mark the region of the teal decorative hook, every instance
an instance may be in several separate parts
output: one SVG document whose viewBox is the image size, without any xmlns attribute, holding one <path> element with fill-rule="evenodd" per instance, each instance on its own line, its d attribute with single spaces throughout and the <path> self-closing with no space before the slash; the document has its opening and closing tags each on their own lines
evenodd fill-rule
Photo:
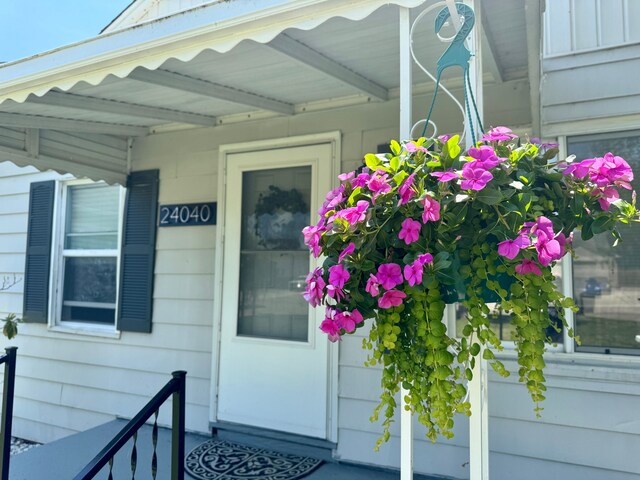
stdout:
<svg viewBox="0 0 640 480">
<path fill-rule="evenodd" d="M 454 66 L 459 66 L 462 70 L 465 102 L 470 123 L 471 134 L 474 145 L 476 141 L 473 125 L 471 121 L 470 99 L 473 105 L 480 130 L 484 130 L 477 107 L 471 84 L 469 70 L 469 61 L 472 55 L 465 45 L 465 40 L 471 32 L 475 23 L 475 15 L 472 9 L 468 5 L 461 3 L 456 3 L 456 10 L 458 14 L 462 16 L 463 21 L 461 27 L 458 31 L 445 51 L 437 61 L 437 65 L 436 84 L 431 104 L 428 113 L 422 135 L 425 135 L 427 126 L 431 117 L 438 91 L 442 74 L 445 69 Z M 444 7 L 437 15 L 435 19 L 435 33 L 439 34 L 446 22 L 450 17 L 450 11 L 448 7 Z"/>
</svg>

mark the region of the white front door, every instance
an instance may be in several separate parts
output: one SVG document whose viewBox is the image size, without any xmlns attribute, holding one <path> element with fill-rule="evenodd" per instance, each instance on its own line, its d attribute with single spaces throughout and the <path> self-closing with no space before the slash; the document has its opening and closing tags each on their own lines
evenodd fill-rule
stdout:
<svg viewBox="0 0 640 480">
<path fill-rule="evenodd" d="M 226 184 L 220 358 L 219 362 L 217 416 L 220 420 L 327 439 L 329 366 L 327 338 L 318 330 L 323 314 L 322 309 L 312 309 L 302 297 L 306 275 L 315 263 L 304 244 L 301 229 L 316 218 L 321 196 L 329 190 L 331 182 L 332 144 L 325 144 L 243 153 L 228 154 L 226 158 L 227 180 Z"/>
</svg>

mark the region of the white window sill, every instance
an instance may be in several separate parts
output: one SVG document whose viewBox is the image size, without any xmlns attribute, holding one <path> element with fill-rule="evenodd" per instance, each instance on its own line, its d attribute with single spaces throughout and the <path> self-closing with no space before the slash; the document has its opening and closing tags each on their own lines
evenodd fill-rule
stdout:
<svg viewBox="0 0 640 480">
<path fill-rule="evenodd" d="M 586 381 L 596 381 L 632 383 L 640 384 L 640 356 L 635 356 L 591 353 L 571 353 L 548 351 L 544 358 L 546 363 L 545 376 L 553 377 L 573 378 Z M 505 366 L 513 375 L 517 373 L 517 356 L 515 350 L 506 350 L 495 354 L 496 358 L 513 364 Z"/>
<path fill-rule="evenodd" d="M 115 339 L 120 339 L 121 333 L 120 331 L 115 330 L 115 327 L 102 327 L 90 325 L 85 326 L 83 325 L 55 325 L 48 328 L 49 331 L 59 333 L 90 336 Z"/>
</svg>

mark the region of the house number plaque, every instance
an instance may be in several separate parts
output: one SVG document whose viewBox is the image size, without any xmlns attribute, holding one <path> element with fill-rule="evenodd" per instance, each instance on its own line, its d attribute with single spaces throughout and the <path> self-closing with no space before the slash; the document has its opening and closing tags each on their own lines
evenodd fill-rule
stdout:
<svg viewBox="0 0 640 480">
<path fill-rule="evenodd" d="M 159 215 L 159 227 L 186 226 L 211 225 L 216 225 L 217 210 L 215 201 L 208 203 L 179 204 L 169 205 L 161 205 Z"/>
</svg>

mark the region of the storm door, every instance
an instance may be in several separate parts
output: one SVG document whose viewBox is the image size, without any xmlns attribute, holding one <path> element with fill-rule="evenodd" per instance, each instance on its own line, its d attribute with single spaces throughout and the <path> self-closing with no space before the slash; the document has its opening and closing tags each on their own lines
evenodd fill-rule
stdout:
<svg viewBox="0 0 640 480">
<path fill-rule="evenodd" d="M 323 438 L 327 437 L 328 344 L 318 328 L 322 318 L 322 312 L 312 309 L 302 297 L 307 273 L 315 264 L 303 242 L 302 228 L 309 224 L 318 207 L 318 194 L 327 190 L 330 180 L 331 144 L 316 145 L 228 155 L 225 209 L 225 228 L 221 336 L 217 416 L 219 420 Z"/>
</svg>

